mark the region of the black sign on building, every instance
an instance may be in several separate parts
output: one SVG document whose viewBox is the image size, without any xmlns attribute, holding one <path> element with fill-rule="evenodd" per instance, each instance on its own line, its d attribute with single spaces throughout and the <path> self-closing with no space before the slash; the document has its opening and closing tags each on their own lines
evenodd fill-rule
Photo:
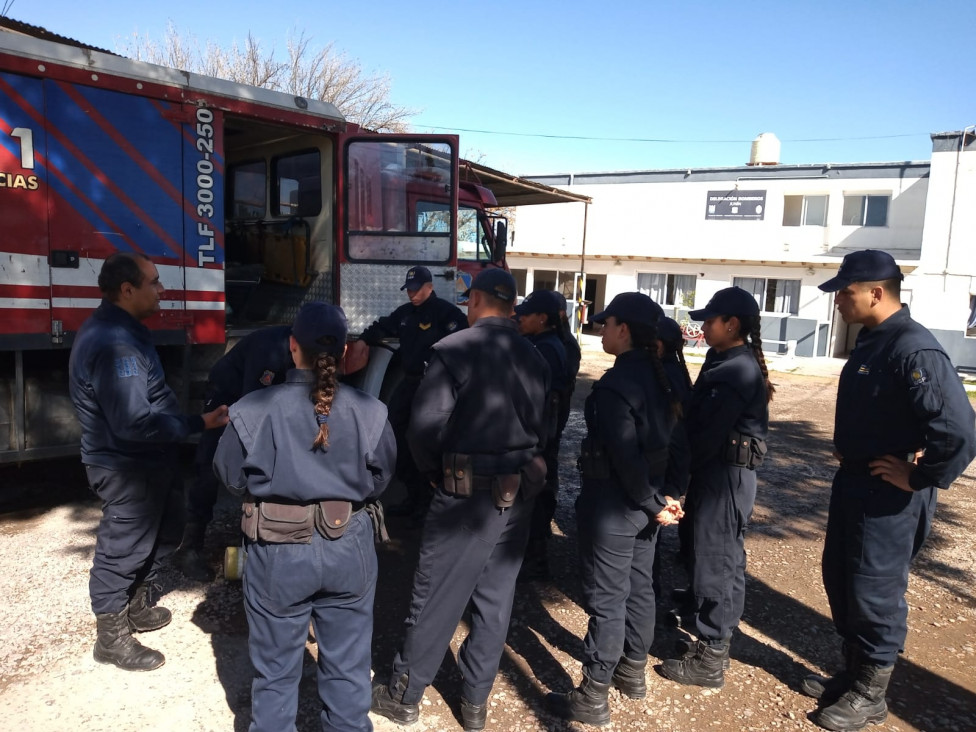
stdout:
<svg viewBox="0 0 976 732">
<path fill-rule="evenodd" d="M 731 190 L 729 191 L 709 191 L 707 195 L 706 220 L 764 220 L 766 190 Z"/>
</svg>

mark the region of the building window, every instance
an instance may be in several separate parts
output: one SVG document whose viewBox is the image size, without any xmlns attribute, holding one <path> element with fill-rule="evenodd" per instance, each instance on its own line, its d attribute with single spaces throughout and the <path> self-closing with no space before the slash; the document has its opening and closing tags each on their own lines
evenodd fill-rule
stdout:
<svg viewBox="0 0 976 732">
<path fill-rule="evenodd" d="M 860 226 L 886 226 L 890 196 L 886 195 L 845 195 L 842 221 L 843 225 Z"/>
<path fill-rule="evenodd" d="M 802 195 L 798 196 L 784 196 L 784 209 L 783 226 L 826 226 L 828 199 L 827 195 Z"/>
<path fill-rule="evenodd" d="M 968 337 L 976 337 L 976 295 L 970 295 L 970 311 L 967 324 L 966 335 Z"/>
<path fill-rule="evenodd" d="M 694 306 L 696 275 L 683 275 L 651 273 L 638 273 L 638 290 L 647 295 L 658 304 L 662 306 L 673 306 L 689 308 Z"/>
<path fill-rule="evenodd" d="M 800 286 L 800 281 L 783 279 L 737 277 L 733 279 L 733 285 L 746 290 L 754 296 L 763 312 L 777 313 L 798 314 Z"/>
</svg>

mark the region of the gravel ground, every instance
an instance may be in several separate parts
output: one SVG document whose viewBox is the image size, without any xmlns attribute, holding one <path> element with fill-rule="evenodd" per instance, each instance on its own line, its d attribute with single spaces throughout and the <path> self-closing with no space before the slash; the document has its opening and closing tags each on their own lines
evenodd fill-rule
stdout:
<svg viewBox="0 0 976 732">
<path fill-rule="evenodd" d="M 168 663 L 152 673 L 131 674 L 93 662 L 94 621 L 88 606 L 87 581 L 99 512 L 76 459 L 24 466 L 0 466 L 0 714 L 3 729 L 59 732 L 63 730 L 246 730 L 250 720 L 250 668 L 239 584 L 221 579 L 210 585 L 188 582 L 172 569 L 163 574 L 164 604 L 174 612 L 174 623 L 141 639 L 166 654 Z M 818 574 L 832 466 L 830 455 L 835 376 L 775 372 L 779 388 L 772 410 L 771 458 L 760 471 L 760 490 L 748 546 L 748 595 L 745 617 L 733 642 L 732 667 L 720 692 L 679 686 L 656 675 L 649 667 L 669 655 L 680 630 L 662 626 L 648 666 L 648 699 L 636 702 L 611 692 L 612 730 L 764 730 L 817 729 L 806 717 L 815 705 L 798 692 L 798 682 L 807 671 L 833 667 L 839 656 Z M 933 534 L 916 563 L 909 589 L 910 634 L 889 690 L 890 717 L 878 730 L 926 730 L 932 732 L 976 730 L 976 602 L 974 557 L 974 465 L 952 490 L 943 493 Z M 578 683 L 586 616 L 579 607 L 572 505 L 579 488 L 572 462 L 583 424 L 577 407 L 566 432 L 552 562 L 552 582 L 519 585 L 509 640 L 491 702 L 489 730 L 578 730 L 586 727 L 552 719 L 543 711 L 543 694 Z M 390 521 L 393 543 L 379 548 L 381 585 L 377 592 L 373 669 L 384 679 L 401 635 L 419 532 L 406 521 Z M 424 702 L 417 730 L 458 730 L 460 677 L 449 653 Z M 235 543 L 237 503 L 224 494 L 207 545 L 216 567 L 225 546 Z M 313 641 L 309 641 L 297 729 L 318 730 Z M 591 340 L 585 349 L 576 407 L 610 361 Z M 676 538 L 672 528 L 662 538 L 666 584 L 682 582 L 674 561 Z M 400 729 L 385 719 L 375 718 L 377 731 Z M 453 646 L 464 637 L 463 622 Z"/>
</svg>

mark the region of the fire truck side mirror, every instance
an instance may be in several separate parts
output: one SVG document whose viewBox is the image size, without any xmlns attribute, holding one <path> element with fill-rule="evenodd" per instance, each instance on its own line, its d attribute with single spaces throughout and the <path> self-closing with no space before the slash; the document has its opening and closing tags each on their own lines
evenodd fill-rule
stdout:
<svg viewBox="0 0 976 732">
<path fill-rule="evenodd" d="M 506 222 L 502 220 L 497 220 L 495 227 L 495 250 L 493 254 L 495 262 L 500 264 L 504 262 L 507 249 L 507 226 Z"/>
</svg>

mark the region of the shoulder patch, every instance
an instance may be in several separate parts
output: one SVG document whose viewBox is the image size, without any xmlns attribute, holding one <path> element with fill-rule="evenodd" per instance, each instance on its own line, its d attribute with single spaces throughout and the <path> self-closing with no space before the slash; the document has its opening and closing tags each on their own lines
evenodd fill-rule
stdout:
<svg viewBox="0 0 976 732">
<path fill-rule="evenodd" d="M 454 321 L 449 321 L 446 326 L 446 330 L 449 332 L 453 332 L 457 327 L 457 323 Z"/>
<path fill-rule="evenodd" d="M 138 362 L 136 356 L 124 356 L 115 359 L 115 365 L 116 373 L 118 378 L 126 378 L 138 376 L 139 374 Z"/>
<path fill-rule="evenodd" d="M 422 332 L 430 329 L 431 325 L 431 323 L 419 323 L 418 326 Z"/>
<path fill-rule="evenodd" d="M 911 373 L 911 379 L 912 385 L 917 386 L 928 383 L 929 379 L 926 369 L 922 368 L 916 368 Z"/>
<path fill-rule="evenodd" d="M 867 364 L 862 364 L 858 369 L 857 374 L 864 376 L 869 375 L 871 370 Z"/>
<path fill-rule="evenodd" d="M 271 386 L 274 380 L 275 376 L 274 372 L 270 370 L 265 370 L 259 379 L 259 381 L 263 387 Z"/>
</svg>

